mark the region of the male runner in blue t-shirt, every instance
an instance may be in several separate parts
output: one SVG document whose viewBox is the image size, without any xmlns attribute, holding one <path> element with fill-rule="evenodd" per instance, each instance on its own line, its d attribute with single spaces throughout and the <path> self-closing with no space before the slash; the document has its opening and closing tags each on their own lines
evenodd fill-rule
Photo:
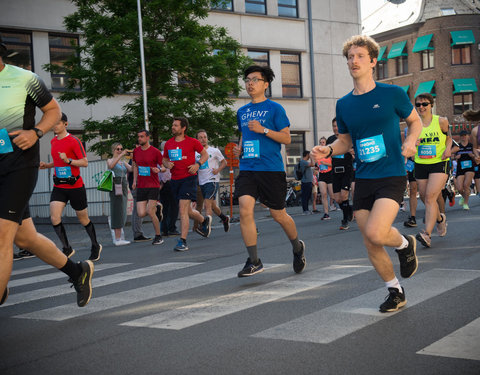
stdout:
<svg viewBox="0 0 480 375">
<path fill-rule="evenodd" d="M 296 273 L 302 272 L 306 264 L 304 253 L 305 245 L 303 241 L 299 240 L 295 223 L 287 213 L 285 207 L 285 201 L 287 188 L 286 177 L 281 151 L 281 144 L 290 144 L 291 140 L 289 127 L 290 123 L 282 106 L 266 98 L 265 92 L 274 78 L 274 74 L 270 67 L 260 66 L 251 66 L 244 71 L 244 79 L 247 91 L 252 99 L 250 103 L 240 108 L 237 113 L 237 124 L 242 135 L 238 146 L 234 147 L 234 154 L 240 157 L 240 172 L 235 182 L 235 194 L 239 197 L 240 215 L 240 225 L 243 239 L 248 251 L 249 257 L 243 269 L 238 273 L 239 277 L 250 276 L 263 271 L 263 265 L 257 254 L 257 233 L 254 218 L 254 209 L 257 198 L 270 209 L 271 216 L 280 224 L 292 244 L 293 250 L 293 268 Z"/>
<path fill-rule="evenodd" d="M 354 83 L 354 90 L 337 101 L 336 112 L 339 133 L 337 141 L 328 146 L 315 146 L 312 152 L 317 159 L 342 154 L 354 147 L 357 163 L 353 209 L 371 261 L 377 272 L 385 282 L 389 292 L 388 298 L 380 306 L 380 312 L 396 311 L 406 304 L 405 293 L 394 273 L 392 262 L 384 246 L 394 247 L 399 255 L 401 275 L 405 278 L 411 277 L 417 271 L 416 242 L 414 237 L 401 235 L 392 225 L 402 201 L 406 183 L 405 158 L 413 156 L 416 151 L 415 143 L 421 131 L 421 122 L 408 97 L 400 87 L 375 82 L 373 78 L 373 70 L 377 62 L 379 46 L 373 39 L 367 36 L 353 36 L 343 45 L 343 53 L 347 60 L 347 64 Z M 408 136 L 402 146 L 399 125 L 400 118 L 404 118 L 409 128 Z"/>
</svg>

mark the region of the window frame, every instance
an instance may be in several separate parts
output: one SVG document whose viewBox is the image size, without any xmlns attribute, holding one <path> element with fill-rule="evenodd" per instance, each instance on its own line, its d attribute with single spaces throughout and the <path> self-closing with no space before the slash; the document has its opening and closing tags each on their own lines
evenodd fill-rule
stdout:
<svg viewBox="0 0 480 375">
<path fill-rule="evenodd" d="M 210 6 L 211 10 L 216 10 L 230 12 L 234 12 L 234 1 L 232 0 L 222 0 L 223 2 L 227 2 L 231 5 L 230 9 L 221 8 L 220 6 L 218 7 L 213 6 L 212 3 Z"/>
<path fill-rule="evenodd" d="M 297 164 L 302 157 L 303 150 L 307 149 L 306 148 L 306 132 L 298 131 L 290 131 L 291 139 L 291 143 L 285 146 L 285 169 L 287 177 L 291 177 L 295 178 L 295 174 L 294 169 Z M 291 145 L 300 145 L 300 154 L 296 155 L 288 155 L 288 150 L 293 146 Z M 301 138 L 301 142 L 296 142 L 295 140 L 299 135 Z M 290 163 L 290 158 L 295 158 L 294 163 Z"/>
<path fill-rule="evenodd" d="M 376 69 L 377 71 L 377 80 L 383 80 L 388 78 L 388 61 L 382 60 L 380 62 L 380 59 L 377 63 Z M 381 76 L 380 76 L 380 72 L 382 72 L 385 74 Z"/>
<path fill-rule="evenodd" d="M 76 39 L 78 47 L 80 40 L 79 35 L 72 34 L 54 33 L 48 33 L 49 47 L 49 60 L 52 65 L 52 53 L 51 55 L 52 48 L 56 48 L 60 49 L 69 50 L 76 54 L 77 52 L 73 46 L 55 45 L 50 44 L 50 37 L 56 37 L 65 38 Z M 54 86 L 54 78 L 68 78 L 68 75 L 64 73 L 50 73 L 51 81 L 51 87 L 52 91 L 62 91 L 66 90 L 65 86 L 61 87 Z M 80 90 L 79 86 L 76 90 Z"/>
<path fill-rule="evenodd" d="M 245 13 L 252 14 L 258 14 L 267 15 L 267 1 L 265 0 L 245 0 Z M 263 13 L 254 11 L 248 11 L 247 8 L 247 4 L 262 5 L 264 6 L 264 11 Z"/>
<path fill-rule="evenodd" d="M 294 53 L 286 51 L 280 51 L 280 57 L 281 69 L 283 64 L 290 65 L 297 65 L 298 67 L 298 73 L 299 83 L 298 85 L 284 84 L 283 77 L 283 71 L 282 74 L 282 97 L 285 98 L 303 98 L 303 84 L 302 80 L 301 57 L 301 53 Z M 295 96 L 287 95 L 284 94 L 284 87 L 287 88 L 298 88 L 299 90 L 299 96 Z M 283 61 L 282 58 L 283 55 L 298 56 L 298 62 Z"/>
<path fill-rule="evenodd" d="M 421 69 L 422 71 L 432 69 L 436 68 L 435 67 L 435 66 L 434 50 L 426 49 L 428 50 L 423 50 L 420 55 L 421 63 Z M 425 62 L 425 58 L 428 63 L 426 67 L 424 63 Z"/>
<path fill-rule="evenodd" d="M 455 45 L 451 47 L 451 65 L 457 66 L 460 65 L 471 65 L 473 64 L 472 59 L 472 51 L 471 44 L 465 44 L 463 45 Z M 460 52 L 460 62 L 455 64 L 454 59 L 454 50 L 461 50 L 465 48 L 469 48 L 469 58 L 470 62 L 468 63 L 463 62 L 463 53 Z"/>
<path fill-rule="evenodd" d="M 474 97 L 473 92 L 467 92 L 463 93 L 453 94 L 453 114 L 456 115 L 460 115 L 464 112 L 469 109 L 473 109 L 474 107 Z M 456 96 L 461 96 L 462 100 L 462 110 L 456 108 L 458 107 L 455 103 L 455 97 L 458 97 Z M 471 103 L 468 107 L 464 104 L 466 103 L 465 98 L 466 94 L 471 96 Z"/>
<path fill-rule="evenodd" d="M 0 34 L 2 34 L 3 42 L 7 47 L 12 46 L 25 46 L 29 47 L 29 51 L 30 63 L 31 70 L 29 71 L 35 72 L 34 64 L 33 45 L 32 31 L 14 30 L 4 29 L 0 29 Z M 5 39 L 5 34 L 20 34 L 29 36 L 30 41 L 29 43 L 25 42 L 10 42 Z M 25 65 L 20 65 L 13 63 L 16 61 L 8 61 L 12 58 L 4 57 L 3 60 L 4 63 L 14 65 L 22 68 L 28 70 Z M 11 51 L 14 52 L 16 51 Z"/>
<path fill-rule="evenodd" d="M 408 56 L 400 56 L 395 58 L 396 62 L 396 76 L 400 76 L 408 74 Z M 401 66 L 401 70 L 400 68 Z"/>
<path fill-rule="evenodd" d="M 295 5 L 294 6 L 290 5 L 280 4 L 280 0 L 277 0 L 278 12 L 278 16 L 282 17 L 293 18 L 299 18 L 298 11 L 298 0 L 293 0 L 295 1 Z M 281 8 L 284 9 L 294 9 L 295 11 L 295 16 L 288 15 L 284 15 L 280 14 L 280 10 Z"/>
</svg>

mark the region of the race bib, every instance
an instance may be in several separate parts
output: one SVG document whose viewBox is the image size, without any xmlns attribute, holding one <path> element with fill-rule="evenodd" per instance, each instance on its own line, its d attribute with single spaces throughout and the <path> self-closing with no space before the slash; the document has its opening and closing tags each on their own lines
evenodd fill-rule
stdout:
<svg viewBox="0 0 480 375">
<path fill-rule="evenodd" d="M 428 159 L 435 158 L 436 156 L 436 145 L 419 145 L 418 148 L 418 154 L 419 158 L 424 159 Z"/>
<path fill-rule="evenodd" d="M 182 160 L 182 149 L 177 149 L 179 148 L 175 149 L 168 150 L 169 159 L 172 161 L 178 161 Z"/>
<path fill-rule="evenodd" d="M 479 166 L 478 165 L 474 167 L 474 171 L 477 172 L 479 170 Z"/>
<path fill-rule="evenodd" d="M 0 154 L 5 154 L 13 151 L 13 149 L 7 130 L 4 128 L 0 130 Z"/>
<path fill-rule="evenodd" d="M 329 166 L 321 164 L 319 165 L 319 169 L 320 171 L 324 171 L 328 170 Z"/>
<path fill-rule="evenodd" d="M 463 169 L 467 169 L 472 167 L 472 160 L 463 160 L 465 161 L 461 161 L 461 168 Z"/>
<path fill-rule="evenodd" d="M 259 158 L 260 156 L 260 149 L 259 140 L 254 140 L 250 141 L 245 141 L 243 144 L 243 158 Z"/>
<path fill-rule="evenodd" d="M 204 162 L 204 163 L 200 165 L 199 170 L 204 170 L 209 168 L 208 159 Z"/>
<path fill-rule="evenodd" d="M 151 171 L 150 167 L 142 166 L 138 166 L 139 175 L 142 176 L 149 176 L 151 175 Z"/>
<path fill-rule="evenodd" d="M 63 167 L 55 167 L 55 173 L 56 177 L 61 178 L 68 178 L 72 176 L 71 169 L 69 166 L 65 166 Z"/>
<path fill-rule="evenodd" d="M 376 161 L 386 156 L 386 150 L 382 134 L 376 136 L 370 137 L 359 140 L 356 141 L 357 151 L 358 149 L 358 156 L 361 161 L 367 163 Z"/>
<path fill-rule="evenodd" d="M 344 159 L 345 157 L 345 155 L 343 154 L 341 155 L 332 156 L 332 158 L 340 159 Z"/>
<path fill-rule="evenodd" d="M 407 171 L 409 172 L 413 172 L 415 165 L 415 164 L 412 160 L 408 159 L 406 164 L 405 166 Z"/>
</svg>

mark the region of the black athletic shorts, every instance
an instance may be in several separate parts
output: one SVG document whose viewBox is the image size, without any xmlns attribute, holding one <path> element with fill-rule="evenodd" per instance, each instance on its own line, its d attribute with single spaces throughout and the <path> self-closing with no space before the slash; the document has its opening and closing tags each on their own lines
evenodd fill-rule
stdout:
<svg viewBox="0 0 480 375">
<path fill-rule="evenodd" d="M 411 172 L 407 171 L 407 178 L 409 182 L 416 182 L 415 174 L 415 170 L 414 170 Z"/>
<path fill-rule="evenodd" d="M 333 192 L 336 193 L 340 192 L 342 190 L 349 191 L 351 184 L 352 180 L 353 170 L 349 168 L 339 167 L 335 167 L 332 172 L 332 178 Z"/>
<path fill-rule="evenodd" d="M 79 188 L 75 188 L 71 189 L 61 188 L 54 186 L 52 193 L 51 192 L 50 202 L 56 201 L 63 202 L 66 204 L 70 201 L 70 205 L 75 211 L 79 211 L 83 210 L 88 207 L 85 185 Z"/>
<path fill-rule="evenodd" d="M 361 210 L 359 209 L 371 210 L 375 201 L 381 198 L 388 198 L 394 200 L 400 205 L 402 201 L 406 186 L 406 176 L 396 176 L 392 177 L 389 177 L 377 179 L 355 179 L 355 191 L 353 203 L 353 210 Z"/>
<path fill-rule="evenodd" d="M 415 163 L 415 167 L 414 171 L 416 180 L 421 179 L 428 179 L 429 173 L 443 173 L 448 174 L 450 170 L 450 165 L 449 161 L 442 161 L 437 163 L 431 164 L 423 164 Z"/>
<path fill-rule="evenodd" d="M 476 165 L 474 168 L 475 173 L 474 178 L 475 179 L 480 179 L 480 165 Z"/>
<path fill-rule="evenodd" d="M 332 173 L 330 170 L 329 172 L 321 173 L 318 174 L 318 182 L 324 182 L 327 184 L 331 184 L 332 182 Z"/>
<path fill-rule="evenodd" d="M 240 197 L 244 195 L 248 195 L 260 200 L 260 202 L 269 208 L 277 210 L 285 209 L 285 203 L 287 188 L 286 173 L 278 171 L 240 171 L 240 172 L 235 181 L 235 196 Z"/>
<path fill-rule="evenodd" d="M 171 186 L 173 194 L 177 200 L 189 200 L 195 202 L 197 198 L 197 189 L 198 179 L 197 175 L 193 175 L 182 179 L 175 180 L 171 180 Z"/>
<path fill-rule="evenodd" d="M 468 168 L 462 168 L 461 163 L 461 161 L 457 161 L 457 164 L 456 177 L 464 175 L 468 172 L 472 172 L 475 173 L 474 167 L 475 169 L 475 164 L 472 160 L 472 163 L 471 161 L 472 167 Z"/>
<path fill-rule="evenodd" d="M 38 174 L 38 167 L 29 167 L 16 170 L 11 170 L 4 174 L 0 170 L 0 218 L 21 224 L 22 220 L 26 219 L 30 217 L 28 206 L 28 203 L 36 185 Z"/>
<path fill-rule="evenodd" d="M 159 193 L 160 189 L 158 188 L 137 188 L 136 191 L 136 201 L 138 202 L 152 200 L 159 200 Z"/>
</svg>

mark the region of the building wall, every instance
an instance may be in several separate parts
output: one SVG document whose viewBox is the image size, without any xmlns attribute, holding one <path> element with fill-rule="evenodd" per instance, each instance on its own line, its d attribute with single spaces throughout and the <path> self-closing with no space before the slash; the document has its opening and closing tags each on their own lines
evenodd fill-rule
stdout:
<svg viewBox="0 0 480 375">
<path fill-rule="evenodd" d="M 462 115 L 454 115 L 453 106 L 453 79 L 468 78 L 474 78 L 478 88 L 480 87 L 480 15 L 459 15 L 438 17 L 429 19 L 424 22 L 372 36 L 381 46 L 387 46 L 386 55 L 390 50 L 393 43 L 407 40 L 408 60 L 408 74 L 396 77 L 396 65 L 393 58 L 388 63 L 388 78 L 381 81 L 402 86 L 410 85 L 408 93 L 413 102 L 416 90 L 421 82 L 435 80 L 436 101 L 434 110 L 437 114 L 447 117 L 451 123 L 464 122 Z M 459 31 L 461 30 L 472 30 L 475 38 L 475 44 L 471 45 L 472 64 L 466 65 L 452 65 L 451 31 Z M 412 52 L 415 42 L 419 36 L 427 35 L 433 33 L 434 53 L 434 68 L 422 71 L 421 60 L 422 54 Z M 473 106 L 477 109 L 480 105 L 480 91 L 473 93 Z"/>
</svg>

